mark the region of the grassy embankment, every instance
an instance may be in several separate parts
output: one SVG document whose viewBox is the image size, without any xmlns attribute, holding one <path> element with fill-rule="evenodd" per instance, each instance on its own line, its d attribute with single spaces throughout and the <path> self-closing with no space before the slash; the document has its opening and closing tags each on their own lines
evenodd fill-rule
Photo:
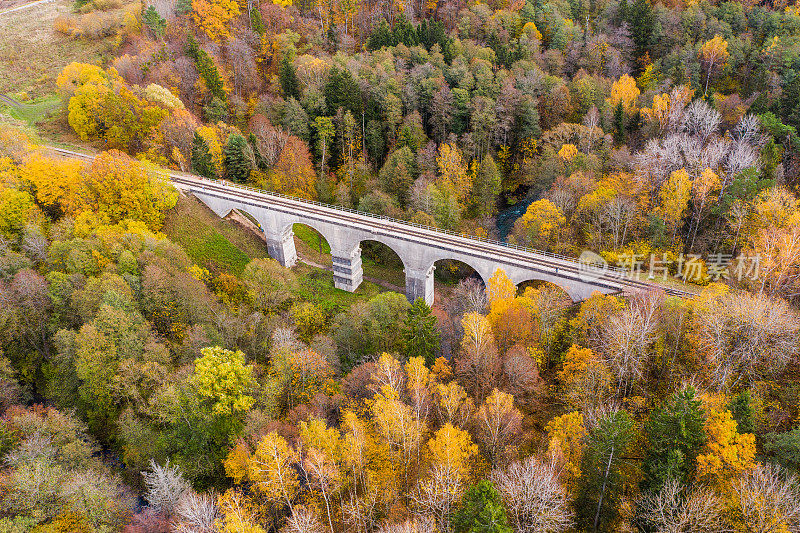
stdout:
<svg viewBox="0 0 800 533">
<path fill-rule="evenodd" d="M 162 230 L 169 238 L 183 247 L 194 263 L 211 270 L 224 271 L 239 275 L 251 259 L 268 256 L 266 243 L 250 229 L 235 221 L 220 218 L 192 197 L 180 197 L 177 206 L 168 213 Z M 359 300 L 365 300 L 387 289 L 365 281 L 354 294 L 334 288 L 332 273 L 300 263 L 292 269 L 297 274 L 300 285 L 300 298 L 327 307 L 343 308 Z M 302 232 L 295 240 L 299 255 L 312 261 L 324 265 L 330 263 L 329 248 L 327 263 L 324 255 L 316 250 L 316 236 Z"/>
</svg>

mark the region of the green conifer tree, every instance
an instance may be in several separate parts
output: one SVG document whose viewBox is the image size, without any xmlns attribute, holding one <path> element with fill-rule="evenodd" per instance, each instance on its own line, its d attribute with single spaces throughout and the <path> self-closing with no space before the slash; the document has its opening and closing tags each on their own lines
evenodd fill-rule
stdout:
<svg viewBox="0 0 800 533">
<path fill-rule="evenodd" d="M 143 21 L 156 39 L 162 39 L 166 30 L 166 20 L 160 16 L 153 5 L 150 5 L 144 12 L 142 15 Z"/>
<path fill-rule="evenodd" d="M 249 155 L 249 146 L 245 138 L 240 133 L 234 133 L 229 136 L 228 141 L 223 149 L 226 178 L 236 182 L 243 183 L 248 179 L 252 165 L 252 159 Z"/>
<path fill-rule="evenodd" d="M 509 525 L 499 493 L 491 482 L 484 480 L 471 487 L 463 497 L 460 507 L 453 515 L 452 525 L 454 533 L 511 533 L 512 529 Z"/>
<path fill-rule="evenodd" d="M 627 412 L 619 410 L 611 412 L 598 420 L 595 426 L 589 433 L 581 466 L 582 478 L 575 504 L 579 529 L 583 531 L 615 531 L 620 518 L 619 506 L 623 488 L 623 469 L 629 464 L 625 458 L 634 435 L 633 421 Z"/>
<path fill-rule="evenodd" d="M 191 169 L 197 174 L 204 177 L 212 179 L 216 177 L 213 167 L 212 157 L 207 142 L 195 131 L 193 139 L 191 151 Z"/>
<path fill-rule="evenodd" d="M 694 387 L 686 387 L 665 400 L 660 407 L 652 411 L 645 428 L 649 443 L 643 467 L 644 478 L 641 484 L 642 491 L 659 491 L 668 479 L 676 479 L 686 484 L 693 477 L 696 467 L 696 458 L 706 438 L 704 430 L 705 418 L 700 401 L 696 396 Z"/>
<path fill-rule="evenodd" d="M 436 318 L 432 315 L 431 308 L 419 297 L 408 310 L 404 330 L 404 344 L 407 357 L 423 357 L 429 368 L 435 361 L 435 355 L 439 348 L 439 334 L 436 324 Z"/>
<path fill-rule="evenodd" d="M 279 79 L 285 98 L 300 98 L 300 83 L 293 64 L 289 54 L 285 54 L 281 61 L 279 72 Z"/>
</svg>

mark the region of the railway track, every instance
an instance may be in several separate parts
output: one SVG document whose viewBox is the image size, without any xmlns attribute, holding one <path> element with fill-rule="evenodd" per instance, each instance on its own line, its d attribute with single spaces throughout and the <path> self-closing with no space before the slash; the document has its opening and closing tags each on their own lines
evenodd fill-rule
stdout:
<svg viewBox="0 0 800 533">
<path fill-rule="evenodd" d="M 497 258 L 509 263 L 515 263 L 552 275 L 552 269 L 560 276 L 579 281 L 586 281 L 587 270 L 575 259 L 486 239 L 473 238 L 390 218 L 268 192 L 199 177 L 188 174 L 159 172 L 160 175 L 182 189 L 200 191 L 226 197 L 232 197 L 256 206 L 266 204 L 271 208 L 316 219 L 335 220 L 345 225 L 378 234 L 401 235 L 409 240 L 466 251 L 480 256 Z M 662 290 L 668 295 L 692 298 L 694 293 L 676 288 L 663 286 L 630 278 L 623 270 L 610 269 L 590 277 L 593 284 L 627 293 L 652 290 Z M 59 148 L 52 148 L 55 152 L 68 157 L 75 157 L 89 160 L 94 159 L 92 155 Z"/>
</svg>

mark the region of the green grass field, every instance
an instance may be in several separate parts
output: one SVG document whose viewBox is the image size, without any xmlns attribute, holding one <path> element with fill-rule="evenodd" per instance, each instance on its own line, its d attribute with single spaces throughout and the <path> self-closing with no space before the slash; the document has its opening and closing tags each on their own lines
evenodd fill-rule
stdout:
<svg viewBox="0 0 800 533">
<path fill-rule="evenodd" d="M 55 31 L 53 25 L 57 17 L 72 13 L 73 2 L 66 0 L 55 0 L 10 13 L 0 15 L 0 94 L 7 94 L 19 99 L 23 92 L 31 99 L 56 94 L 55 79 L 64 67 L 73 61 L 98 64 L 113 54 L 113 38 L 108 38 L 99 40 L 83 39 L 71 39 Z"/>
<path fill-rule="evenodd" d="M 60 97 L 53 95 L 48 95 L 29 102 L 21 102 L 19 106 L 3 105 L 0 104 L 0 113 L 6 114 L 15 119 L 25 122 L 31 127 L 35 127 L 37 123 L 45 119 L 52 113 L 57 111 L 61 101 Z"/>
<path fill-rule="evenodd" d="M 266 243 L 248 230 L 233 222 L 221 219 L 194 198 L 180 196 L 175 208 L 167 214 L 162 231 L 172 240 L 184 247 L 190 257 L 196 264 L 211 270 L 222 270 L 239 275 L 250 260 L 259 257 L 267 257 Z"/>
</svg>

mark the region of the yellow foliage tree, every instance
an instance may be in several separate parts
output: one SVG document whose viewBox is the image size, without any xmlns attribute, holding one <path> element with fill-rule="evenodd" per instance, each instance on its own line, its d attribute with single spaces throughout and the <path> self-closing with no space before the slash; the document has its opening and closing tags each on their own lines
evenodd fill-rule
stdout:
<svg viewBox="0 0 800 533">
<path fill-rule="evenodd" d="M 721 68 L 727 61 L 729 57 L 728 44 L 718 33 L 715 37 L 703 44 L 699 52 L 699 56 L 707 72 L 704 95 L 708 94 L 708 86 L 710 78 L 715 69 Z"/>
<path fill-rule="evenodd" d="M 298 453 L 289 446 L 285 439 L 275 432 L 271 432 L 260 440 L 249 462 L 249 477 L 258 491 L 268 502 L 284 502 L 291 508 L 299 487 L 299 477 L 294 466 L 298 460 Z"/>
<path fill-rule="evenodd" d="M 488 281 L 487 294 L 490 303 L 498 300 L 514 298 L 516 294 L 516 287 L 502 268 L 498 268 Z"/>
<path fill-rule="evenodd" d="M 253 367 L 245 364 L 245 355 L 240 351 L 231 351 L 217 346 L 204 348 L 200 351 L 202 356 L 195 360 L 195 370 L 191 380 L 199 396 L 213 402 L 212 408 L 215 413 L 228 415 L 247 412 L 254 402 L 254 398 L 247 393 L 252 389 L 255 383 L 252 373 Z"/>
<path fill-rule="evenodd" d="M 496 465 L 499 457 L 509 450 L 505 448 L 512 444 L 521 429 L 522 413 L 514 406 L 514 397 L 510 394 L 494 389 L 474 415 L 477 429 L 478 438 L 488 453 L 494 467 Z"/>
<path fill-rule="evenodd" d="M 443 187 L 449 190 L 454 190 L 460 201 L 465 202 L 469 197 L 471 190 L 472 181 L 467 171 L 467 167 L 463 159 L 461 152 L 455 144 L 451 143 L 445 143 L 440 146 L 437 161 L 441 183 Z"/>
<path fill-rule="evenodd" d="M 57 160 L 45 157 L 38 153 L 33 153 L 20 168 L 20 174 L 23 180 L 32 185 L 38 203 L 45 207 L 57 207 L 66 213 L 75 213 L 79 211 L 81 206 L 77 202 L 77 197 L 81 180 L 82 165 L 79 161 L 71 159 L 63 160 Z"/>
<path fill-rule="evenodd" d="M 258 517 L 258 508 L 256 504 L 246 496 L 236 489 L 230 489 L 218 498 L 219 513 L 222 516 L 215 521 L 216 530 L 222 533 L 266 533 L 268 532 L 257 523 Z"/>
<path fill-rule="evenodd" d="M 478 453 L 478 446 L 474 444 L 468 433 L 455 427 L 449 423 L 445 423 L 428 442 L 428 448 L 430 452 L 432 464 L 440 468 L 451 477 L 459 476 L 462 480 L 470 478 L 473 459 Z"/>
<path fill-rule="evenodd" d="M 0 185 L 0 235 L 14 239 L 19 237 L 25 225 L 36 209 L 33 199 L 29 193 L 12 188 L 7 188 Z"/>
<path fill-rule="evenodd" d="M 558 156 L 566 163 L 570 162 L 578 155 L 578 151 L 577 147 L 573 144 L 563 144 L 558 153 Z"/>
<path fill-rule="evenodd" d="M 325 505 L 328 522 L 333 532 L 333 521 L 331 511 L 331 495 L 338 490 L 342 483 L 341 464 L 341 456 L 342 444 L 339 432 L 333 428 L 328 428 L 325 422 L 317 418 L 313 418 L 309 423 L 301 422 L 300 433 L 304 448 L 303 469 L 312 485 L 320 489 Z"/>
<path fill-rule="evenodd" d="M 550 200 L 542 199 L 530 204 L 525 213 L 514 225 L 514 235 L 521 244 L 543 248 L 558 242 L 558 238 L 561 228 L 566 225 L 566 218 L 556 206 Z"/>
<path fill-rule="evenodd" d="M 679 222 L 683 219 L 691 196 L 692 184 L 690 176 L 684 168 L 671 173 L 669 179 L 663 184 L 659 194 L 662 209 L 665 222 L 667 226 L 673 228 L 673 239 Z"/>
<path fill-rule="evenodd" d="M 471 416 L 474 409 L 473 400 L 469 397 L 464 389 L 454 380 L 446 384 L 437 384 L 435 389 L 436 405 L 439 415 L 439 419 L 445 422 L 461 428 L 465 427 Z"/>
<path fill-rule="evenodd" d="M 564 391 L 565 397 L 569 404 L 576 408 L 585 409 L 599 404 L 611 395 L 611 374 L 602 359 L 589 348 L 583 348 L 573 344 L 565 354 L 562 368 L 557 375 Z"/>
<path fill-rule="evenodd" d="M 64 94 L 68 98 L 73 95 L 78 88 L 90 82 L 105 81 L 107 76 L 104 70 L 96 65 L 82 63 L 72 62 L 63 69 L 56 80 L 56 85 Z"/>
<path fill-rule="evenodd" d="M 529 296 L 524 296 L 498 299 L 491 302 L 490 311 L 487 318 L 491 324 L 493 333 L 499 349 L 503 352 L 516 344 L 527 347 L 532 347 L 539 339 L 540 330 L 538 321 L 536 319 L 538 309 L 533 299 Z"/>
<path fill-rule="evenodd" d="M 82 209 L 92 211 L 110 223 L 117 223 L 125 219 L 142 220 L 150 229 L 160 229 L 165 211 L 172 208 L 177 201 L 177 193 L 173 187 L 158 177 L 151 176 L 141 163 L 120 152 L 112 151 L 99 154 L 84 174 L 76 202 Z"/>
<path fill-rule="evenodd" d="M 755 436 L 751 434 L 739 434 L 737 430 L 737 423 L 733 418 L 730 411 L 708 409 L 705 431 L 708 439 L 703 451 L 697 458 L 697 475 L 700 480 L 724 486 L 734 478 L 743 472 L 755 467 Z"/>
<path fill-rule="evenodd" d="M 576 482 L 581 476 L 581 463 L 585 444 L 584 440 L 588 433 L 584 424 L 582 412 L 576 411 L 562 415 L 551 420 L 546 427 L 548 438 L 548 450 L 552 458 L 563 465 L 562 478 L 567 485 L 574 486 Z"/>
<path fill-rule="evenodd" d="M 211 156 L 214 169 L 217 175 L 222 175 L 224 159 L 222 145 L 216 129 L 208 126 L 202 126 L 196 129 L 196 133 L 203 138 L 208 146 Z"/>
<path fill-rule="evenodd" d="M 613 83 L 610 95 L 607 101 L 612 108 L 617 107 L 621 101 L 626 114 L 635 111 L 637 102 L 640 92 L 633 77 L 627 74 L 623 74 L 618 81 Z"/>
<path fill-rule="evenodd" d="M 192 18 L 197 28 L 201 30 L 213 41 L 220 42 L 230 36 L 230 23 L 233 18 L 239 16 L 240 12 L 238 3 L 234 0 L 192 0 Z"/>
</svg>

